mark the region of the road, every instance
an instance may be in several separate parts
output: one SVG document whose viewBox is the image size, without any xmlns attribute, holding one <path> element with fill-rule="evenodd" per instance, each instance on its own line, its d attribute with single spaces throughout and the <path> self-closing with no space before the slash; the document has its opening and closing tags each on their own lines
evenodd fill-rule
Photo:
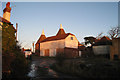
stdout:
<svg viewBox="0 0 120 80">
<path fill-rule="evenodd" d="M 28 74 L 29 77 L 31 77 L 31 80 L 45 80 L 49 78 L 57 78 L 55 79 L 60 78 L 78 78 L 76 77 L 71 76 L 56 72 L 54 70 L 50 69 L 50 67 L 54 62 L 55 64 L 55 60 L 52 58 L 41 58 L 36 56 L 32 56 L 31 69 L 31 70 Z M 39 73 L 38 70 L 39 66 L 41 68 L 45 71 L 42 71 L 45 73 L 43 74 L 44 73 Z M 47 68 L 47 70 L 44 70 L 43 68 Z"/>
</svg>

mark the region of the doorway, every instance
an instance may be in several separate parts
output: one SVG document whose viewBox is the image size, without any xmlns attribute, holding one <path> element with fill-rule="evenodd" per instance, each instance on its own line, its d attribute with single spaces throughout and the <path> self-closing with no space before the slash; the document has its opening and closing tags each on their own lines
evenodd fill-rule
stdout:
<svg viewBox="0 0 120 80">
<path fill-rule="evenodd" d="M 49 56 L 49 49 L 46 49 L 45 51 L 45 55 L 43 56 Z"/>
</svg>

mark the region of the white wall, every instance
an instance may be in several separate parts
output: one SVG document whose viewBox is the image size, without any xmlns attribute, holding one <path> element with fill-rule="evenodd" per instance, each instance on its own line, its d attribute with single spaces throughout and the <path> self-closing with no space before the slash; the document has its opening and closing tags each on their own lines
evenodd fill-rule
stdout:
<svg viewBox="0 0 120 80">
<path fill-rule="evenodd" d="M 74 48 L 78 48 L 78 41 L 76 37 L 72 35 L 68 35 L 68 37 L 64 39 L 61 40 L 49 41 L 41 43 L 40 44 L 40 55 L 43 56 L 44 56 L 45 53 L 45 49 L 49 49 L 49 54 L 50 52 L 49 56 L 56 56 L 56 49 L 59 48 L 63 48 L 67 47 Z M 73 37 L 73 40 L 71 40 L 71 37 Z"/>
<path fill-rule="evenodd" d="M 59 48 L 64 48 L 65 46 L 65 40 L 63 39 L 61 40 L 50 41 L 46 42 L 40 43 L 40 55 L 43 56 L 44 56 L 45 50 L 45 49 L 49 49 L 50 55 L 51 56 L 55 56 L 56 54 L 56 49 Z"/>
<path fill-rule="evenodd" d="M 40 50 L 40 56 L 44 56 L 44 50 Z"/>
<path fill-rule="evenodd" d="M 101 45 L 99 46 L 93 46 L 93 50 L 95 55 L 103 54 L 107 54 L 110 53 L 110 46 L 108 45 Z"/>
<path fill-rule="evenodd" d="M 56 49 L 50 49 L 50 56 L 56 56 Z"/>
<path fill-rule="evenodd" d="M 76 48 L 78 48 L 78 41 L 76 37 L 72 35 L 69 35 L 65 40 L 65 47 Z M 73 37 L 73 40 L 71 40 L 71 37 Z"/>
<path fill-rule="evenodd" d="M 81 51 L 79 51 L 79 55 L 81 58 L 82 53 L 81 55 Z"/>
</svg>

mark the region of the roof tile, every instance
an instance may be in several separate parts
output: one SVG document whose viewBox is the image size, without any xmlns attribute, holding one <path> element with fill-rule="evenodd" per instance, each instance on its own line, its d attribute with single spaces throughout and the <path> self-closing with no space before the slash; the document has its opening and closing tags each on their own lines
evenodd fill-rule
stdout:
<svg viewBox="0 0 120 80">
<path fill-rule="evenodd" d="M 69 35 L 73 35 L 74 37 L 74 35 L 70 33 L 66 33 L 66 34 L 57 35 L 55 36 L 48 37 L 44 40 L 40 42 L 42 43 L 43 42 L 51 41 L 64 39 Z"/>
</svg>

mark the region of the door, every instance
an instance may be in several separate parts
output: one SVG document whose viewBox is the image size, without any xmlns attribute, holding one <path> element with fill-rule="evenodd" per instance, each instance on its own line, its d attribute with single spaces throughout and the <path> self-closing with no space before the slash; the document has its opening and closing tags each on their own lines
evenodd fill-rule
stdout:
<svg viewBox="0 0 120 80">
<path fill-rule="evenodd" d="M 43 56 L 49 56 L 49 49 L 46 49 L 45 51 L 45 55 Z"/>
</svg>

